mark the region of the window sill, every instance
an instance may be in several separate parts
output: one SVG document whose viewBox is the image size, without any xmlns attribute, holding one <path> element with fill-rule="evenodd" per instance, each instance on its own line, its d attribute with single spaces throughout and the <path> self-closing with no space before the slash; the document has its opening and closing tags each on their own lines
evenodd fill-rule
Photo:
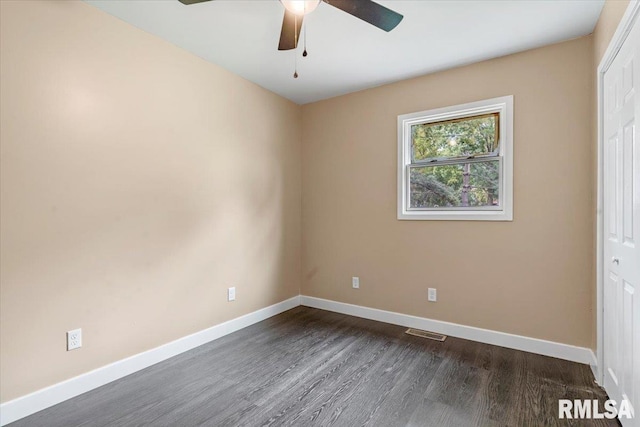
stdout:
<svg viewBox="0 0 640 427">
<path fill-rule="evenodd" d="M 493 210 L 475 211 L 470 211 L 406 211 L 398 212 L 397 220 L 433 220 L 456 221 L 513 221 L 513 214 L 509 211 L 497 211 Z"/>
</svg>

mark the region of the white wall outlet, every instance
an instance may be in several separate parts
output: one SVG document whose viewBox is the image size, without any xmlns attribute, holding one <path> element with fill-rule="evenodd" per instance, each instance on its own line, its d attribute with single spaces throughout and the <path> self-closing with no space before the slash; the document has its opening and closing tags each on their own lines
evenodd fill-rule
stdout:
<svg viewBox="0 0 640 427">
<path fill-rule="evenodd" d="M 432 302 L 436 302 L 437 300 L 437 292 L 436 288 L 428 288 L 428 301 Z"/>
<path fill-rule="evenodd" d="M 352 277 L 352 287 L 355 289 L 359 289 L 360 285 L 360 282 L 359 277 Z"/>
<path fill-rule="evenodd" d="M 236 298 L 236 289 L 235 287 L 232 287 L 228 288 L 228 301 L 230 302 L 235 300 Z"/>
<path fill-rule="evenodd" d="M 82 330 L 80 329 L 76 329 L 67 332 L 67 351 L 73 350 L 81 347 L 82 345 Z"/>
</svg>

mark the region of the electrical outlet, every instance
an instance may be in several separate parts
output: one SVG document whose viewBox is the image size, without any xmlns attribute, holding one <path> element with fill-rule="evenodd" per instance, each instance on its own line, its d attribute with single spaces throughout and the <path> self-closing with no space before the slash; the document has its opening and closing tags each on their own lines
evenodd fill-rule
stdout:
<svg viewBox="0 0 640 427">
<path fill-rule="evenodd" d="M 236 289 L 235 287 L 232 287 L 228 288 L 228 301 L 230 302 L 235 300 L 236 298 Z"/>
<path fill-rule="evenodd" d="M 67 351 L 73 350 L 82 347 L 82 329 L 76 329 L 67 332 Z"/>
<path fill-rule="evenodd" d="M 355 289 L 359 289 L 360 285 L 360 282 L 359 277 L 352 277 L 352 287 Z"/>
<path fill-rule="evenodd" d="M 434 288 L 428 288 L 428 301 L 432 302 L 436 302 L 437 300 L 437 290 Z"/>
</svg>

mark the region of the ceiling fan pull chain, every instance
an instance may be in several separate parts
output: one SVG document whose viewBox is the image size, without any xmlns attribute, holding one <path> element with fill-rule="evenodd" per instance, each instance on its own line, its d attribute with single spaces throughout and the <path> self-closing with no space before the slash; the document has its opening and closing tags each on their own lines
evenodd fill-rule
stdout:
<svg viewBox="0 0 640 427">
<path fill-rule="evenodd" d="M 293 77 L 297 79 L 298 78 L 297 67 L 297 54 L 295 54 L 296 49 L 294 49 L 294 72 Z M 297 29 L 297 15 L 294 15 L 294 39 L 297 43 L 298 38 Z"/>
<path fill-rule="evenodd" d="M 304 40 L 304 50 L 302 55 L 303 57 L 307 57 L 308 56 L 307 47 L 307 35 L 308 19 L 307 21 L 304 25 L 303 32 L 304 30 L 304 36 L 303 34 Z"/>
<path fill-rule="evenodd" d="M 295 59 L 294 60 L 294 72 L 293 77 L 297 79 L 298 78 L 297 67 L 297 56 L 298 55 L 294 54 Z"/>
</svg>

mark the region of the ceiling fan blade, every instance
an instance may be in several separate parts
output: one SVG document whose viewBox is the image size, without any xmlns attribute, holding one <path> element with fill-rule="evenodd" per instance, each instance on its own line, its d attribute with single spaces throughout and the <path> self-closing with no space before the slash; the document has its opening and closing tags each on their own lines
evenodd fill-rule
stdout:
<svg viewBox="0 0 640 427">
<path fill-rule="evenodd" d="M 381 5 L 370 0 L 322 0 L 326 3 L 352 15 L 385 31 L 389 32 L 397 26 L 403 18 L 403 15 L 397 13 Z"/>
<path fill-rule="evenodd" d="M 285 50 L 296 49 L 303 20 L 303 16 L 298 16 L 285 9 L 278 50 Z"/>
<path fill-rule="evenodd" d="M 213 0 L 177 0 L 179 1 L 183 4 L 185 5 L 189 5 L 198 3 L 211 1 Z"/>
</svg>

